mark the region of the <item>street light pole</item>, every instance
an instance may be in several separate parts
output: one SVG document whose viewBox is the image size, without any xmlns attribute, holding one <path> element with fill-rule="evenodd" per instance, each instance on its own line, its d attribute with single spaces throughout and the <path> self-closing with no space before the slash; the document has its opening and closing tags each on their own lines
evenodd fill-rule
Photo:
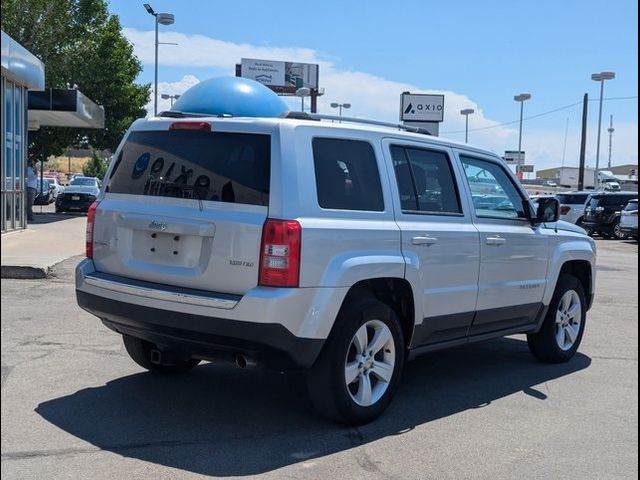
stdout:
<svg viewBox="0 0 640 480">
<path fill-rule="evenodd" d="M 333 108 L 338 108 L 339 110 L 339 117 L 342 117 L 342 114 L 343 108 L 346 109 L 352 108 L 350 103 L 332 103 L 329 105 Z"/>
<path fill-rule="evenodd" d="M 615 130 L 613 127 L 613 115 L 611 115 L 610 118 L 610 127 L 608 128 L 609 138 L 609 142 L 608 163 L 608 169 L 611 170 L 612 162 L 611 164 L 612 154 L 612 137 L 613 133 Z"/>
<path fill-rule="evenodd" d="M 155 19 L 155 50 L 154 73 L 154 116 L 157 116 L 158 90 L 158 45 L 159 47 L 158 40 L 158 22 L 157 15 L 154 14 Z"/>
<path fill-rule="evenodd" d="M 603 104 L 604 82 L 615 78 L 615 72 L 605 72 L 595 73 L 590 76 L 592 80 L 600 82 L 599 116 L 598 123 L 596 155 L 596 165 L 595 169 L 596 181 L 596 186 L 600 187 L 599 166 L 600 145 L 601 139 L 602 108 Z"/>
<path fill-rule="evenodd" d="M 520 167 L 523 163 L 522 148 L 522 142 L 523 120 L 523 114 L 524 102 L 531 99 L 531 94 L 527 93 L 522 93 L 513 97 L 516 102 L 520 102 L 520 112 L 519 129 L 518 152 L 518 160 L 516 168 L 516 172 L 518 173 L 518 177 L 520 178 Z"/>
<path fill-rule="evenodd" d="M 182 95 L 178 94 L 172 94 L 174 95 L 166 94 L 161 94 L 161 98 L 165 100 L 168 99 L 170 99 L 170 106 L 172 109 L 174 101 L 178 99 Z"/>
<path fill-rule="evenodd" d="M 474 109 L 464 109 L 460 111 L 461 115 L 465 115 L 465 143 L 468 143 L 468 129 L 469 115 L 474 113 Z"/>
<path fill-rule="evenodd" d="M 311 94 L 311 90 L 310 89 L 306 87 L 301 87 L 303 88 L 298 88 L 295 93 L 295 94 L 301 98 L 301 111 L 304 112 L 304 99 L 305 97 L 310 95 Z"/>
<path fill-rule="evenodd" d="M 155 50 L 154 73 L 154 116 L 157 116 L 158 90 L 158 65 L 159 29 L 158 24 L 166 25 L 170 25 L 175 22 L 175 18 L 173 14 L 167 13 L 156 13 L 149 4 L 144 4 L 144 7 L 150 15 L 154 16 L 155 26 Z"/>
</svg>

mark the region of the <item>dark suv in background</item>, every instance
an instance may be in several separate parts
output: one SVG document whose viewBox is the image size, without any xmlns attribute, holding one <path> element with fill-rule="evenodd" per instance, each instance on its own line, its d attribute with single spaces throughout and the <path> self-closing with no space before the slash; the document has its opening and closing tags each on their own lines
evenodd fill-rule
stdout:
<svg viewBox="0 0 640 480">
<path fill-rule="evenodd" d="M 585 207 L 584 221 L 582 226 L 590 234 L 599 234 L 606 238 L 624 239 L 627 235 L 620 229 L 620 222 L 621 212 L 625 207 L 629 201 L 638 197 L 638 192 L 624 192 L 608 193 L 601 192 L 592 194 Z"/>
</svg>

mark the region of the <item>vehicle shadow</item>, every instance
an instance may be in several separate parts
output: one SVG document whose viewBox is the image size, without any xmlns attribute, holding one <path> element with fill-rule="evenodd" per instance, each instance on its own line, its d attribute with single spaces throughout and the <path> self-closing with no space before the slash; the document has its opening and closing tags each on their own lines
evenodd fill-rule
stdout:
<svg viewBox="0 0 640 480">
<path fill-rule="evenodd" d="M 539 363 L 530 356 L 525 341 L 509 338 L 428 355 L 408 364 L 398 393 L 391 406 L 380 419 L 366 426 L 351 428 L 325 421 L 314 413 L 306 394 L 303 377 L 256 371 L 243 371 L 219 365 L 206 364 L 181 377 L 165 377 L 142 373 L 117 379 L 100 386 L 81 390 L 73 394 L 43 402 L 35 409 L 43 418 L 65 431 L 102 449 L 128 457 L 210 476 L 242 476 L 267 472 L 292 464 L 321 457 L 362 445 L 390 435 L 399 435 L 423 424 L 468 410 L 481 408 L 500 398 L 519 392 L 529 394 L 539 402 L 547 398 L 535 385 L 585 369 L 592 363 L 589 357 L 578 353 L 568 364 L 548 365 Z"/>
<path fill-rule="evenodd" d="M 30 226 L 37 225 L 41 225 L 53 223 L 70 219 L 71 218 L 86 216 L 86 213 L 60 213 L 44 212 L 42 213 L 34 212 L 34 221 L 29 223 Z"/>
</svg>

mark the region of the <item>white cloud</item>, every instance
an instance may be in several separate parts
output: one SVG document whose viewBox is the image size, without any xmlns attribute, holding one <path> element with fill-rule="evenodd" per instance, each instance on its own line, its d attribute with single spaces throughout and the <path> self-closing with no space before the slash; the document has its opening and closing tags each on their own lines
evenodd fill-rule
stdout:
<svg viewBox="0 0 640 480">
<path fill-rule="evenodd" d="M 200 82 L 198 78 L 193 75 L 184 75 L 181 80 L 174 82 L 158 82 L 158 112 L 171 109 L 171 99 L 162 99 L 160 95 L 165 94 L 172 95 L 181 94 L 189 88 Z M 152 86 L 151 97 L 146 107 L 148 113 L 153 114 L 153 84 Z"/>
<path fill-rule="evenodd" d="M 501 153 L 505 150 L 517 148 L 517 125 L 499 126 L 500 122 L 487 118 L 479 104 L 460 92 L 426 89 L 420 86 L 390 80 L 364 72 L 341 69 L 314 50 L 308 48 L 263 46 L 228 42 L 201 35 L 190 35 L 170 31 L 161 33 L 161 42 L 173 42 L 179 45 L 163 47 L 160 61 L 160 65 L 183 68 L 186 73 L 191 68 L 209 68 L 215 71 L 233 75 L 236 63 L 242 58 L 260 58 L 315 63 L 320 64 L 320 81 L 327 94 L 318 101 L 319 112 L 334 113 L 328 104 L 332 102 L 349 102 L 353 105 L 348 115 L 394 122 L 398 120 L 399 96 L 404 91 L 419 93 L 437 93 L 445 95 L 445 117 L 440 129 L 446 136 L 459 140 L 464 140 L 464 117 L 459 114 L 460 109 L 472 108 L 476 111 L 470 118 L 470 143 Z M 535 165 L 537 170 L 560 164 L 563 155 L 564 129 L 540 128 L 534 129 L 526 122 L 523 149 L 527 150 L 527 162 Z M 616 125 L 614 149 L 614 164 L 637 163 L 637 124 Z M 154 32 L 123 28 L 124 33 L 134 45 L 135 53 L 144 64 L 154 64 Z M 194 75 L 184 75 L 181 80 L 171 83 L 161 82 L 159 86 L 159 93 L 181 93 L 199 81 Z M 579 145 L 577 124 L 570 133 L 567 142 L 566 164 L 576 164 Z M 587 144 L 587 161 L 593 164 L 595 155 L 593 145 Z M 601 155 L 601 164 L 607 160 L 606 140 L 603 136 Z M 159 102 L 159 111 L 169 108 L 169 100 Z M 297 109 L 300 101 L 290 99 L 288 103 Z M 595 130 L 590 125 L 590 134 Z M 150 102 L 148 110 L 153 109 Z"/>
</svg>

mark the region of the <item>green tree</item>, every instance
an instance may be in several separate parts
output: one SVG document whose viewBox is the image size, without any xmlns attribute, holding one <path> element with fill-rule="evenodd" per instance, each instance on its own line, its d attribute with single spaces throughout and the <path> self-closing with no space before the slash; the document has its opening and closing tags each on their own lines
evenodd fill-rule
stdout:
<svg viewBox="0 0 640 480">
<path fill-rule="evenodd" d="M 47 87 L 62 88 L 77 85 L 79 90 L 105 108 L 105 129 L 43 128 L 30 134 L 29 148 L 31 153 L 40 152 L 43 145 L 47 154 L 59 155 L 67 147 L 87 140 L 94 148 L 114 150 L 128 127 L 134 120 L 146 115 L 145 106 L 149 99 L 150 84 L 138 85 L 135 80 L 141 70 L 141 64 L 133 53 L 133 47 L 123 35 L 119 17 L 109 14 L 106 0 L 1 0 L 1 26 L 4 31 L 41 59 L 45 65 L 45 81 Z"/>
<path fill-rule="evenodd" d="M 91 177 L 96 177 L 100 179 L 103 179 L 106 173 L 109 163 L 108 159 L 102 158 L 97 152 L 93 151 L 90 159 L 87 163 L 83 168 L 83 175 Z"/>
</svg>

